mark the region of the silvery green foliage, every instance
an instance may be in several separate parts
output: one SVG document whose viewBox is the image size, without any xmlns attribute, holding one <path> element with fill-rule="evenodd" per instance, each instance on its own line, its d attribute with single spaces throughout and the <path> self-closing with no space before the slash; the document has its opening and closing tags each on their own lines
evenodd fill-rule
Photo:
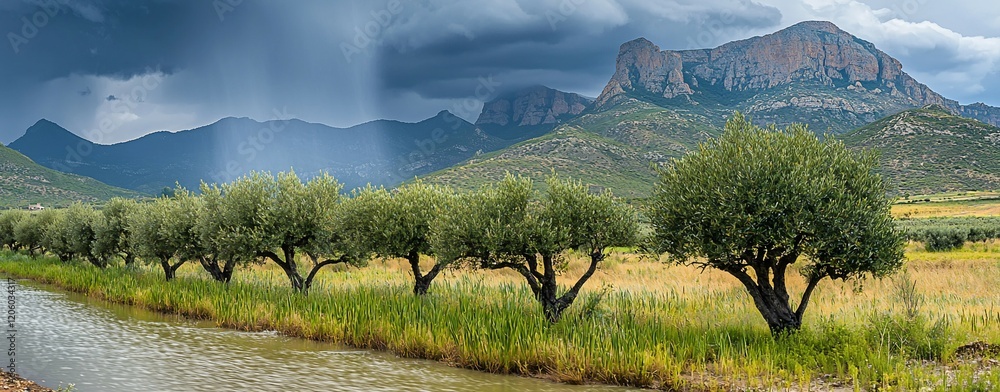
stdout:
<svg viewBox="0 0 1000 392">
<path fill-rule="evenodd" d="M 199 217 L 203 210 L 203 201 L 186 190 L 178 187 L 171 197 L 160 197 L 152 202 L 138 205 L 133 209 L 127 221 L 127 229 L 131 236 L 129 242 L 133 244 L 136 252 L 145 262 L 159 264 L 163 269 L 168 280 L 172 279 L 176 270 L 184 263 L 198 256 L 200 236 L 197 225 Z M 176 263 L 171 263 L 171 259 L 176 259 Z"/>
<path fill-rule="evenodd" d="M 903 241 L 893 222 L 884 182 L 875 171 L 877 162 L 875 154 L 851 152 L 831 136 L 821 141 L 803 126 L 794 124 L 785 130 L 761 129 L 737 113 L 727 122 L 724 134 L 660 170 L 660 179 L 652 199 L 651 218 L 655 232 L 654 247 L 678 262 L 720 269 L 734 275 L 747 287 L 774 333 L 797 329 L 812 290 L 822 278 L 847 279 L 887 275 L 901 266 Z M 800 256 L 805 256 L 801 270 L 807 278 L 808 286 L 797 310 L 792 313 L 785 285 L 786 268 L 800 260 Z"/>
<path fill-rule="evenodd" d="M 547 182 L 547 191 L 539 201 L 530 179 L 508 175 L 496 185 L 487 185 L 475 193 L 459 196 L 451 206 L 449 213 L 440 215 L 432 226 L 431 244 L 439 258 L 467 261 L 480 268 L 492 269 L 509 268 L 523 276 L 550 321 L 557 322 L 565 308 L 570 306 L 586 282 L 596 270 L 598 263 L 603 260 L 609 247 L 634 245 L 639 237 L 638 222 L 635 211 L 608 193 L 598 195 L 590 194 L 582 183 L 551 177 Z M 558 264 L 564 252 L 571 249 L 581 250 L 590 257 L 589 268 L 580 279 L 567 289 L 561 289 L 557 283 Z"/>
<path fill-rule="evenodd" d="M 0 246 L 5 246 L 12 250 L 19 250 L 22 246 L 22 244 L 18 243 L 14 232 L 16 225 L 29 214 L 23 210 L 8 210 L 0 212 Z"/>
<path fill-rule="evenodd" d="M 406 258 L 410 264 L 415 280 L 414 293 L 425 294 L 431 282 L 451 260 L 438 258 L 434 266 L 426 273 L 422 272 L 419 265 L 420 255 L 433 255 L 429 237 L 431 222 L 437 217 L 447 213 L 448 202 L 456 196 L 448 189 L 418 182 L 401 186 L 391 191 L 370 186 L 354 191 L 351 198 L 346 200 L 339 218 L 341 228 L 351 243 L 377 256 L 389 258 Z"/>
<path fill-rule="evenodd" d="M 83 258 L 97 266 L 102 268 L 107 266 L 106 260 L 99 257 L 94 251 L 94 244 L 96 239 L 95 228 L 101 224 L 102 215 L 91 207 L 79 203 L 75 203 L 65 210 L 58 210 L 54 219 L 45 231 L 43 238 L 43 243 L 47 250 L 55 254 L 63 261 L 67 261 L 76 257 Z"/>
<path fill-rule="evenodd" d="M 130 234 L 128 230 L 128 220 L 138 207 L 138 203 L 134 199 L 116 198 L 111 198 L 100 211 L 103 217 L 95 228 L 96 237 L 93 250 L 95 254 L 108 261 L 113 257 L 120 256 L 129 264 L 134 260 L 134 246 L 129 242 Z"/>
<path fill-rule="evenodd" d="M 14 226 L 14 235 L 17 242 L 33 255 L 37 252 L 44 252 L 45 248 L 44 246 L 45 234 L 49 228 L 57 219 L 60 213 L 55 210 L 48 209 L 42 211 L 28 214 Z"/>
<path fill-rule="evenodd" d="M 269 259 L 283 268 L 296 290 L 306 291 L 319 267 L 336 263 L 363 264 L 366 260 L 359 256 L 362 252 L 356 245 L 345 240 L 338 221 L 343 197 L 340 193 L 342 185 L 331 176 L 324 174 L 303 183 L 293 172 L 280 174 L 276 177 L 266 173 L 254 172 L 231 183 L 220 186 L 201 186 L 207 212 L 199 228 L 203 239 L 207 241 L 210 248 L 222 250 L 224 259 L 249 260 Z M 301 254 L 309 255 L 315 264 L 307 279 L 301 276 L 296 258 Z M 321 262 L 320 258 L 330 258 Z"/>
</svg>

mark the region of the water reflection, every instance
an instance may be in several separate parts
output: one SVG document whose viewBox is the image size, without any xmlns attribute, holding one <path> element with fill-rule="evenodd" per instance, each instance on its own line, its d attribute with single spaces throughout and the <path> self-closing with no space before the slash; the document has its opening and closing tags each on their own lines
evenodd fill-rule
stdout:
<svg viewBox="0 0 1000 392">
<path fill-rule="evenodd" d="M 627 390 L 601 386 L 570 386 L 511 376 L 502 376 L 452 368 L 436 362 L 401 359 L 384 353 L 347 349 L 331 344 L 285 337 L 272 333 L 250 333 L 215 328 L 209 323 L 162 315 L 125 306 L 110 305 L 77 295 L 49 291 L 26 282 L 19 282 L 16 295 L 17 313 L 16 367 L 19 374 L 51 387 L 73 383 L 79 392 L 154 391 L 438 391 L 570 391 Z"/>
</svg>

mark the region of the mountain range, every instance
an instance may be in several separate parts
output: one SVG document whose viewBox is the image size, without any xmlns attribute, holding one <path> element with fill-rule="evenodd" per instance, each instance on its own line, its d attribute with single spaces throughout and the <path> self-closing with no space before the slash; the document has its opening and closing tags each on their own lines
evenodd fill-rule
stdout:
<svg viewBox="0 0 1000 392">
<path fill-rule="evenodd" d="M 627 197 L 641 198 L 650 194 L 656 177 L 652 165 L 662 165 L 696 147 L 697 143 L 719 133 L 727 117 L 737 110 L 746 114 L 757 124 L 783 127 L 793 123 L 807 123 L 814 132 L 840 137 L 852 148 L 885 148 L 884 158 L 906 150 L 924 153 L 923 170 L 892 170 L 893 161 L 885 158 L 880 169 L 890 177 L 894 192 L 920 191 L 924 193 L 997 186 L 984 162 L 998 159 L 997 144 L 990 144 L 979 133 L 990 134 L 1000 122 L 1000 109 L 983 104 L 963 105 L 945 98 L 905 73 L 900 63 L 875 47 L 827 22 L 803 22 L 772 34 L 733 42 L 711 49 L 676 51 L 662 50 L 643 37 L 620 45 L 614 74 L 592 107 L 548 134 L 428 175 L 428 181 L 461 187 L 500 179 L 507 172 L 537 176 L 556 170 Z M 884 132 L 880 119 L 906 112 L 895 124 L 922 129 L 952 129 L 950 139 L 939 133 L 934 142 L 950 146 L 947 150 L 933 150 L 936 145 Z M 981 153 L 977 166 L 964 170 L 954 162 L 974 156 L 971 152 Z M 934 122 L 917 124 L 928 110 L 937 114 Z M 909 112 L 930 105 L 937 109 Z M 863 135 L 885 133 L 885 137 Z"/>
<path fill-rule="evenodd" d="M 8 146 L 49 168 L 94 178 L 108 184 L 154 195 L 176 183 L 195 190 L 201 181 L 221 183 L 230 181 L 252 170 L 277 172 L 293 170 L 307 178 L 323 170 L 341 180 L 348 189 L 368 184 L 393 185 L 458 163 L 482 153 L 496 150 L 536 134 L 545 134 L 565 118 L 579 113 L 589 101 L 577 95 L 537 86 L 508 94 L 487 103 L 476 126 L 446 111 L 426 120 L 414 123 L 385 120 L 378 120 L 347 128 L 338 128 L 294 119 L 259 122 L 248 118 L 225 118 L 212 124 L 185 131 L 152 133 L 131 141 L 109 145 L 95 144 L 48 120 L 40 120 Z"/>
<path fill-rule="evenodd" d="M 606 110 L 629 98 L 644 100 L 664 107 L 704 114 L 716 124 L 735 109 L 749 114 L 759 123 L 783 126 L 793 122 L 804 122 L 819 132 L 842 133 L 903 110 L 933 104 L 946 106 L 955 113 L 993 125 L 1000 125 L 1000 109 L 980 104 L 965 106 L 943 97 L 904 72 L 901 63 L 878 49 L 871 43 L 851 35 L 829 22 L 803 22 L 772 34 L 728 43 L 713 49 L 674 51 L 662 50 L 643 37 L 623 44 L 619 51 L 615 73 L 596 101 L 596 110 Z"/>
<path fill-rule="evenodd" d="M 899 61 L 829 22 L 803 22 L 772 34 L 729 43 L 712 49 L 665 51 L 643 37 L 620 45 L 615 72 L 597 99 L 538 86 L 510 92 L 485 103 L 476 123 L 470 123 L 446 111 L 418 123 L 379 120 L 348 128 L 336 128 L 294 119 L 259 122 L 246 118 L 229 118 L 192 130 L 153 133 L 132 141 L 110 145 L 96 145 L 47 120 L 40 120 L 9 146 L 48 168 L 95 178 L 107 184 L 153 195 L 176 182 L 193 189 L 202 181 L 225 183 L 251 170 L 284 171 L 291 169 L 306 177 L 326 170 L 351 188 L 369 183 L 391 186 L 414 178 L 466 188 L 501 178 L 507 171 L 541 177 L 554 170 L 630 198 L 646 197 L 656 179 L 651 165 L 662 164 L 697 147 L 698 143 L 719 134 L 726 118 L 739 109 L 760 125 L 806 123 L 816 132 L 842 138 L 850 147 L 884 149 L 882 168 L 899 192 L 928 192 L 998 186 L 992 162 L 998 162 L 995 126 L 1000 125 L 1000 109 L 983 104 L 963 105 L 942 96 L 905 73 Z"/>
</svg>

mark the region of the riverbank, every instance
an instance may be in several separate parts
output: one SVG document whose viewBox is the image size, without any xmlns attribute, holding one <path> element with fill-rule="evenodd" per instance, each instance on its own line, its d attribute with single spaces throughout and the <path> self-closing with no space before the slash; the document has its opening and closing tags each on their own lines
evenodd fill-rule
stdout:
<svg viewBox="0 0 1000 392">
<path fill-rule="evenodd" d="M 847 285 L 825 281 L 816 292 L 801 334 L 775 342 L 739 284 L 726 275 L 619 256 L 611 258 L 559 324 L 549 325 L 516 277 L 507 273 L 449 272 L 436 281 L 428 298 L 413 297 L 406 265 L 393 261 L 361 269 L 336 268 L 323 274 L 308 298 L 291 292 L 281 271 L 266 266 L 239 271 L 229 288 L 209 281 L 196 266 L 183 267 L 176 282 L 166 283 L 158 270 L 97 269 L 86 265 L 0 253 L 0 272 L 47 283 L 109 301 L 214 321 L 221 326 L 245 330 L 274 330 L 289 335 L 389 351 L 404 357 L 433 359 L 464 368 L 539 377 L 570 383 L 597 383 L 677 390 L 786 389 L 914 389 L 928 386 L 944 390 L 975 390 L 1000 385 L 1000 374 L 977 361 L 955 360 L 955 349 L 973 341 L 1000 342 L 1000 301 L 993 292 L 1000 286 L 1000 250 L 979 244 L 961 251 L 935 254 L 911 249 L 908 278 L 916 287 L 916 318 L 908 319 L 901 313 L 906 300 L 898 298 L 902 279 L 864 282 L 863 292 Z M 582 274 L 571 262 L 566 279 Z M 792 280 L 793 290 L 801 290 L 802 282 Z"/>
<path fill-rule="evenodd" d="M 49 388 L 43 387 L 30 380 L 27 380 L 15 374 L 0 370 L 0 392 L 54 392 L 54 390 Z"/>
</svg>

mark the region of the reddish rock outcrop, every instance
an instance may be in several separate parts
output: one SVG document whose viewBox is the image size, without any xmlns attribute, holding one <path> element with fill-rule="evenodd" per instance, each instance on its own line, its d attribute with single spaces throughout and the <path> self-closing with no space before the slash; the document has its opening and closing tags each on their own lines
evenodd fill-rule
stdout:
<svg viewBox="0 0 1000 392">
<path fill-rule="evenodd" d="M 698 91 L 708 88 L 730 92 L 760 92 L 802 82 L 821 86 L 883 96 L 888 108 L 913 107 L 935 104 L 945 106 L 954 113 L 995 125 L 1000 125 L 1000 109 L 981 104 L 963 106 L 956 101 L 947 99 L 905 73 L 900 62 L 878 49 L 872 44 L 842 30 L 831 22 L 810 21 L 797 24 L 772 34 L 728 43 L 713 49 L 686 50 L 682 51 L 663 50 L 643 37 L 621 45 L 614 75 L 595 102 L 597 109 L 613 106 L 630 94 L 648 97 L 676 98 L 684 96 L 697 101 Z M 851 104 L 837 101 L 837 105 L 822 109 L 850 110 Z M 834 102 L 826 98 L 809 99 L 804 97 L 797 101 L 808 103 L 811 108 L 820 100 Z M 790 99 L 784 106 L 796 106 Z"/>
<path fill-rule="evenodd" d="M 510 126 L 532 126 L 558 123 L 561 117 L 577 115 L 585 110 L 589 104 L 589 100 L 579 95 L 560 91 L 542 86 L 534 86 L 502 97 L 486 103 L 476 123 L 477 126 L 487 125 Z"/>
</svg>

